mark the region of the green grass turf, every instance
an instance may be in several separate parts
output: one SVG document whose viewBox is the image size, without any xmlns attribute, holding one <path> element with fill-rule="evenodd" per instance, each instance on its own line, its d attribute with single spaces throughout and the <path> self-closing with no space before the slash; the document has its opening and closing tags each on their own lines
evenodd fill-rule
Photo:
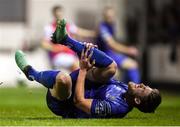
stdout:
<svg viewBox="0 0 180 127">
<path fill-rule="evenodd" d="M 97 125 L 101 126 L 102 125 L 106 126 L 107 125 L 111 126 L 124 125 L 176 125 L 180 125 L 180 95 L 165 94 L 167 93 L 163 92 L 162 97 L 163 95 L 163 101 L 161 105 L 155 114 L 144 114 L 135 109 L 131 112 L 124 118 L 120 119 L 63 119 L 60 117 L 58 117 L 51 113 L 49 109 L 47 108 L 45 99 L 46 91 L 45 89 L 41 89 L 15 88 L 0 88 L 0 125 L 53 125 L 57 125 L 61 126 L 66 125 L 66 126 L 73 125 L 89 125 L 93 126 Z"/>
</svg>

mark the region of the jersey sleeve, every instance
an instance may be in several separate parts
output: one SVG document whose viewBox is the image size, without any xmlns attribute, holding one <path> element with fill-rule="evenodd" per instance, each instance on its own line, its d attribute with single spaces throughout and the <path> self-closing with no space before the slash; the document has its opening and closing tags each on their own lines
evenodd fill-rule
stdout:
<svg viewBox="0 0 180 127">
<path fill-rule="evenodd" d="M 109 117 L 113 118 L 111 117 L 122 117 L 127 114 L 128 110 L 129 111 L 127 107 L 122 104 L 119 104 L 121 105 L 112 102 L 108 100 L 106 100 L 94 99 L 91 106 L 91 115 L 94 117 L 99 117 L 104 118 Z"/>
<path fill-rule="evenodd" d="M 112 37 L 112 36 L 109 32 L 107 27 L 103 25 L 100 25 L 100 29 L 99 27 L 100 31 L 100 35 L 103 39 L 104 40 L 105 40 L 110 37 Z"/>
</svg>

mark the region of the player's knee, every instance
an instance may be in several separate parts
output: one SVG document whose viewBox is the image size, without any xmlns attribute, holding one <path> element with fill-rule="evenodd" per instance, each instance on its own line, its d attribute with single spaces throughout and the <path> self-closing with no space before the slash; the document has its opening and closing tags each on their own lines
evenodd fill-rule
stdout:
<svg viewBox="0 0 180 127">
<path fill-rule="evenodd" d="M 60 100 L 64 100 L 69 98 L 71 95 L 71 89 L 72 85 L 70 76 L 66 74 L 63 73 L 59 74 L 56 78 L 56 83 L 55 87 L 56 91 L 56 94 Z"/>
<path fill-rule="evenodd" d="M 135 60 L 129 59 L 125 60 L 122 64 L 122 67 L 125 69 L 134 69 L 138 68 L 138 64 Z"/>
<path fill-rule="evenodd" d="M 109 75 L 113 76 L 116 72 L 117 68 L 117 65 L 114 61 L 113 63 L 109 65 L 108 70 Z"/>
<path fill-rule="evenodd" d="M 67 84 L 69 79 L 67 74 L 63 73 L 61 73 L 57 75 L 56 79 L 56 83 L 59 84 Z"/>
<path fill-rule="evenodd" d="M 133 60 L 133 62 L 131 64 L 131 68 L 133 69 L 138 68 L 138 63 L 137 62 Z"/>
</svg>

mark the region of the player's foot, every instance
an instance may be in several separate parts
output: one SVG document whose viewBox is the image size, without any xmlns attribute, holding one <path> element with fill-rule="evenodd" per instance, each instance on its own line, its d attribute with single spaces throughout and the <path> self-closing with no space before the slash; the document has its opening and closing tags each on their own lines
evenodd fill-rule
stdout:
<svg viewBox="0 0 180 127">
<path fill-rule="evenodd" d="M 57 25 L 56 29 L 51 38 L 53 43 L 63 44 L 63 40 L 68 36 L 66 30 L 66 23 L 65 19 L 61 19 L 63 20 L 57 20 Z"/>
<path fill-rule="evenodd" d="M 26 76 L 29 80 L 33 81 L 33 78 L 29 77 L 28 76 L 28 69 L 32 67 L 28 64 L 28 63 L 25 57 L 25 55 L 21 50 L 17 50 L 15 54 L 15 60 L 17 65 Z"/>
</svg>

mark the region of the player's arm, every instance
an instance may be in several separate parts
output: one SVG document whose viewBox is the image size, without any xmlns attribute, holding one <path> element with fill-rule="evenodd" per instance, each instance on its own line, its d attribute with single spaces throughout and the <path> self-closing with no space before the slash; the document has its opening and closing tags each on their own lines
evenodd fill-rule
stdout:
<svg viewBox="0 0 180 127">
<path fill-rule="evenodd" d="M 95 117 L 102 117 L 111 116 L 113 114 L 117 114 L 116 109 L 117 108 L 114 108 L 115 110 L 113 110 L 111 105 L 109 101 L 97 99 L 86 99 L 85 96 L 85 89 L 84 89 L 86 74 L 87 74 L 87 70 L 85 69 L 80 69 L 78 77 L 76 84 L 74 100 L 74 103 L 77 108 L 87 113 L 88 114 L 90 114 Z M 79 61 L 82 62 L 82 61 L 83 60 Z M 82 63 L 81 66 L 82 68 Z"/>
<path fill-rule="evenodd" d="M 85 29 L 80 27 L 77 27 L 75 24 L 71 24 L 69 28 L 69 32 L 73 35 L 80 37 L 86 37 L 84 38 L 88 37 L 92 37 L 92 38 L 96 37 L 96 32 L 92 30 Z"/>
<path fill-rule="evenodd" d="M 92 38 L 96 37 L 96 32 L 92 30 L 88 30 L 83 28 L 78 27 L 77 29 L 77 33 L 76 34 L 81 37 L 92 37 Z"/>
<path fill-rule="evenodd" d="M 91 64 L 90 61 L 91 57 L 93 52 L 90 52 L 91 45 L 87 45 L 85 53 L 84 50 L 82 52 L 80 62 L 80 69 L 76 84 L 75 90 L 74 101 L 75 106 L 79 109 L 80 109 L 88 114 L 90 114 L 95 117 L 102 117 L 111 116 L 113 114 L 117 114 L 116 109 L 118 109 L 114 106 L 115 108 L 112 109 L 111 102 L 107 101 L 109 100 L 93 99 L 89 99 L 85 98 L 85 87 L 84 89 L 85 84 L 85 80 L 87 73 L 88 70 L 92 68 L 95 63 L 95 61 L 94 60 Z M 89 51 L 90 53 L 90 55 L 88 55 L 88 53 Z"/>
<path fill-rule="evenodd" d="M 43 37 L 41 41 L 41 47 L 46 50 L 49 51 L 53 51 L 53 47 L 51 43 L 48 41 L 50 41 L 50 37 L 52 33 L 51 26 L 47 25 L 49 26 L 45 26 L 44 28 Z"/>
<path fill-rule="evenodd" d="M 135 47 L 131 47 L 127 46 L 124 45 L 119 42 L 116 41 L 111 35 L 105 26 L 101 26 L 100 28 L 100 32 L 101 36 L 106 42 L 109 47 L 113 50 L 117 52 L 122 53 L 129 55 L 133 55 L 134 56 L 138 55 L 138 51 Z"/>
<path fill-rule="evenodd" d="M 92 113 L 91 112 L 91 107 L 93 99 L 86 99 L 85 96 L 85 87 L 84 89 L 86 75 L 88 70 L 94 66 L 95 62 L 94 60 L 91 64 L 90 61 L 90 59 L 92 55 L 93 52 L 92 51 L 88 57 L 88 51 L 89 53 L 90 49 L 89 47 L 85 47 L 87 48 L 86 51 L 84 49 L 82 52 L 80 60 L 80 69 L 76 84 L 75 90 L 74 101 L 75 106 L 88 114 Z"/>
<path fill-rule="evenodd" d="M 49 43 L 47 39 L 43 38 L 41 43 L 41 47 L 46 50 L 48 51 L 52 51 L 53 49 L 52 44 Z"/>
<path fill-rule="evenodd" d="M 50 38 L 52 34 L 51 26 L 46 26 L 44 29 L 44 33 L 43 37 L 41 41 L 41 47 L 46 50 L 49 51 L 54 52 L 58 52 L 62 49 L 59 49 L 59 46 L 55 46 L 54 44 L 50 42 Z"/>
<path fill-rule="evenodd" d="M 109 101 L 105 100 L 95 99 L 87 99 L 83 96 L 85 96 L 85 92 L 84 85 L 87 72 L 87 70 L 86 69 L 82 69 L 82 65 L 81 63 L 81 68 L 79 72 L 78 78 L 76 84 L 74 100 L 74 103 L 77 108 L 87 113 L 88 114 L 90 114 L 95 117 L 102 117 L 111 116 L 111 115 L 119 113 L 120 112 L 116 112 L 118 111 L 116 110 L 120 108 L 118 107 L 117 106 L 112 109 L 112 107 Z M 86 64 L 87 66 L 87 61 Z M 80 62 L 82 62 L 81 60 Z"/>
<path fill-rule="evenodd" d="M 91 114 L 92 116 L 99 117 L 105 117 L 105 116 L 113 114 L 114 113 L 113 112 L 110 102 L 106 101 L 107 100 L 91 99 L 87 99 L 83 96 L 85 96 L 85 91 L 84 87 L 85 79 L 87 72 L 87 70 L 80 69 L 78 77 L 76 84 L 74 100 L 74 103 L 77 108 L 87 113 L 87 114 Z M 116 111 L 114 111 L 115 112 L 114 114 L 116 114 Z"/>
<path fill-rule="evenodd" d="M 76 85 L 75 91 L 74 102 L 75 106 L 88 114 L 89 114 L 91 113 L 91 109 L 92 99 L 86 99 L 84 96 L 84 92 L 85 92 L 84 88 L 84 84 L 86 75 L 87 72 L 84 70 L 80 70 L 79 73 Z"/>
<path fill-rule="evenodd" d="M 48 51 L 55 52 L 59 52 L 64 50 L 63 47 L 59 46 L 56 45 L 50 42 L 49 41 L 48 39 L 44 38 L 43 38 L 41 43 L 41 47 L 46 50 Z"/>
</svg>

